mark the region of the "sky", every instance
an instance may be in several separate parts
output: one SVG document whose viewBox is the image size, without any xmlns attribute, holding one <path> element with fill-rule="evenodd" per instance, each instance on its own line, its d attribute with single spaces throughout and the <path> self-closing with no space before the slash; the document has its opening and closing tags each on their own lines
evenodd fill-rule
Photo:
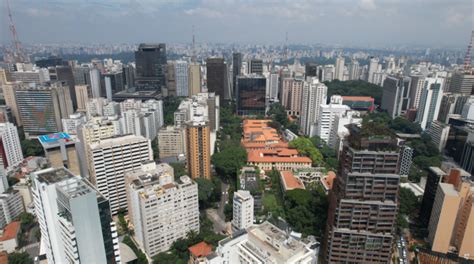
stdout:
<svg viewBox="0 0 474 264">
<path fill-rule="evenodd" d="M 474 0 L 10 0 L 10 4 L 20 40 L 25 43 L 134 43 L 147 42 L 190 43 L 192 38 L 192 26 L 195 26 L 196 42 L 271 44 L 280 44 L 285 42 L 285 32 L 288 32 L 288 43 L 384 46 L 407 45 L 465 47 L 468 43 L 471 31 L 474 27 Z M 1 0 L 1 16 L 0 39 L 2 43 L 10 41 L 5 4 L 5 0 Z"/>
</svg>

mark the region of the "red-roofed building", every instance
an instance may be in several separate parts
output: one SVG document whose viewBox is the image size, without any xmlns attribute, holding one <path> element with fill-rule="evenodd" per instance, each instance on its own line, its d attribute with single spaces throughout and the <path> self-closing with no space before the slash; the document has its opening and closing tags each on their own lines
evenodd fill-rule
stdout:
<svg viewBox="0 0 474 264">
<path fill-rule="evenodd" d="M 13 252 L 18 245 L 18 241 L 17 238 L 20 230 L 20 226 L 21 226 L 19 221 L 15 221 L 6 225 L 0 238 L 0 251 L 5 251 L 9 253 Z"/>
<path fill-rule="evenodd" d="M 270 149 L 250 150 L 248 153 L 248 158 L 247 164 L 250 166 L 258 166 L 260 170 L 269 171 L 273 169 L 280 170 L 292 170 L 300 168 L 307 168 L 311 167 L 312 163 L 311 159 L 307 157 L 301 157 L 296 149 L 291 149 L 286 148 L 282 149 Z"/>
<path fill-rule="evenodd" d="M 212 246 L 203 241 L 190 247 L 188 249 L 190 253 L 190 258 L 188 264 L 196 264 L 205 263 L 205 258 L 213 252 L 212 247 Z"/>
<path fill-rule="evenodd" d="M 302 181 L 298 178 L 294 176 L 292 171 L 280 171 L 280 178 L 282 185 L 282 189 L 284 192 L 296 189 L 305 189 L 305 187 Z"/>
<path fill-rule="evenodd" d="M 326 193 L 327 193 L 332 189 L 334 180 L 336 177 L 336 176 L 335 172 L 331 171 L 329 171 L 325 177 L 321 178 L 321 184 L 322 184 L 324 188 Z"/>
</svg>

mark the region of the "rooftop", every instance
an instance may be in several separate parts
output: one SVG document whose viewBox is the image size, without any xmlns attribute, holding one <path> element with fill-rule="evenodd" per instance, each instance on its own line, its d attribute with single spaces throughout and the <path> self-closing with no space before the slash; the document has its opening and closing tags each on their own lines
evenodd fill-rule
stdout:
<svg viewBox="0 0 474 264">
<path fill-rule="evenodd" d="M 335 172 L 331 171 L 329 171 L 326 176 L 324 176 L 321 180 L 321 182 L 324 186 L 326 190 L 331 190 L 333 185 L 334 180 L 336 177 L 336 176 Z"/>
<path fill-rule="evenodd" d="M 301 157 L 296 149 L 259 149 L 257 150 L 250 150 L 248 153 L 248 162 L 266 163 L 273 162 L 285 162 L 306 163 L 312 163 L 311 159 L 307 157 Z"/>
<path fill-rule="evenodd" d="M 57 146 L 61 144 L 73 144 L 75 143 L 74 139 L 71 138 L 70 135 L 64 132 L 60 132 L 58 133 L 43 135 L 38 137 L 39 142 L 42 144 L 43 148 L 48 148 Z"/>
<path fill-rule="evenodd" d="M 373 102 L 374 100 L 374 98 L 369 96 L 342 96 L 343 101 L 344 100 L 355 101 L 368 101 Z"/>
<path fill-rule="evenodd" d="M 439 176 L 444 176 L 448 174 L 446 173 L 438 167 L 429 167 L 429 170 L 435 174 Z"/>
<path fill-rule="evenodd" d="M 49 184 L 53 184 L 66 180 L 75 178 L 76 176 L 74 175 L 68 170 L 63 167 L 64 168 L 50 168 L 42 170 L 33 173 L 37 176 L 38 181 L 43 182 Z"/>
<path fill-rule="evenodd" d="M 15 221 L 10 223 L 4 227 L 3 234 L 0 238 L 0 241 L 4 241 L 9 240 L 16 238 L 19 231 L 21 225 L 19 221 Z"/>
<path fill-rule="evenodd" d="M 188 249 L 192 256 L 197 257 L 205 257 L 211 254 L 212 252 L 212 246 L 203 241 L 190 247 Z"/>
<path fill-rule="evenodd" d="M 280 171 L 280 174 L 281 178 L 285 191 L 297 189 L 305 189 L 305 187 L 301 180 L 295 177 L 291 171 Z"/>
</svg>

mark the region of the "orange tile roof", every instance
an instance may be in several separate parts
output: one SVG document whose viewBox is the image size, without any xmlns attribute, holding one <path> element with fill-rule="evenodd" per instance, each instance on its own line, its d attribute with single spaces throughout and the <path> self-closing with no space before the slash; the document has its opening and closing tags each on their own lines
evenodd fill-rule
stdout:
<svg viewBox="0 0 474 264">
<path fill-rule="evenodd" d="M 322 179 L 323 183 L 328 189 L 332 189 L 334 180 L 336 177 L 336 176 L 335 172 L 331 171 L 329 171 L 327 175 Z"/>
<path fill-rule="evenodd" d="M 374 101 L 374 98 L 369 96 L 342 96 L 343 101 L 344 100 L 359 101 Z"/>
<path fill-rule="evenodd" d="M 10 223 L 6 226 L 5 225 L 4 231 L 2 237 L 0 237 L 0 241 L 4 241 L 9 240 L 16 238 L 20 228 L 20 223 L 19 221 L 15 221 Z"/>
<path fill-rule="evenodd" d="M 203 241 L 199 243 L 192 246 L 188 248 L 189 252 L 195 257 L 205 257 L 211 254 L 212 252 L 212 246 Z"/>
<path fill-rule="evenodd" d="M 6 251 L 2 251 L 1 253 L 0 251 L 0 264 L 8 264 L 8 255 Z"/>
<path fill-rule="evenodd" d="M 312 163 L 311 159 L 307 157 L 303 157 L 299 156 L 297 150 L 291 149 L 281 148 L 283 149 L 275 149 L 277 150 L 269 149 L 262 149 L 250 150 L 248 153 L 248 162 L 257 162 L 255 163 L 264 162 L 286 162 L 291 163 L 289 162 L 300 163 Z"/>
<path fill-rule="evenodd" d="M 280 171 L 281 178 L 285 187 L 285 190 L 301 189 L 305 189 L 304 184 L 299 179 L 295 177 L 291 171 Z"/>
</svg>

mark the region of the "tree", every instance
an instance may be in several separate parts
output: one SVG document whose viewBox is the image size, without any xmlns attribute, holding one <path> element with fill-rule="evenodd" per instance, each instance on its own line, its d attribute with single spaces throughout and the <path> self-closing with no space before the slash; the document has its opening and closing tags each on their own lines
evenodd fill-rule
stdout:
<svg viewBox="0 0 474 264">
<path fill-rule="evenodd" d="M 177 263 L 180 261 L 181 261 L 178 256 L 177 256 L 171 252 L 162 252 L 160 253 L 154 257 L 153 258 L 153 264 L 162 264 Z"/>
<path fill-rule="evenodd" d="M 7 178 L 8 184 L 10 186 L 12 186 L 19 182 L 19 181 L 16 177 L 12 176 Z"/>
<path fill-rule="evenodd" d="M 391 121 L 389 125 L 391 129 L 392 129 L 398 132 L 403 133 L 415 134 L 423 132 L 419 124 L 417 123 L 410 122 L 410 121 L 403 117 L 397 117 Z"/>
<path fill-rule="evenodd" d="M 160 157 L 159 154 L 158 137 L 156 137 L 151 143 L 152 150 L 153 152 L 153 156 L 155 161 L 158 161 Z"/>
<path fill-rule="evenodd" d="M 366 82 L 367 81 L 358 80 L 344 81 L 334 80 L 330 82 L 324 82 L 328 89 L 328 99 L 333 95 L 359 96 L 370 96 L 374 98 L 375 104 L 380 105 L 383 92 L 382 87 L 377 85 Z"/>
<path fill-rule="evenodd" d="M 163 103 L 164 123 L 166 125 L 173 125 L 174 123 L 174 113 L 177 109 L 184 98 L 180 97 L 169 96 L 164 98 L 163 99 Z"/>
<path fill-rule="evenodd" d="M 27 228 L 34 224 L 35 216 L 27 212 L 23 212 L 19 215 L 19 219 L 22 227 Z"/>
<path fill-rule="evenodd" d="M 188 172 L 187 171 L 184 164 L 182 163 L 169 163 L 170 166 L 173 167 L 174 173 L 175 178 L 178 178 L 184 175 L 187 175 Z"/>
<path fill-rule="evenodd" d="M 243 147 L 239 146 L 233 146 L 224 149 L 219 152 L 215 153 L 212 157 L 212 162 L 219 176 L 226 180 L 235 179 L 237 174 L 241 167 L 245 165 L 247 161 L 247 152 Z"/>
<path fill-rule="evenodd" d="M 267 113 L 267 114 L 272 120 L 277 122 L 283 126 L 285 128 L 288 126 L 289 122 L 285 107 L 282 104 L 278 103 L 275 103 L 271 104 L 268 112 Z"/>
<path fill-rule="evenodd" d="M 308 156 L 311 159 L 314 166 L 319 166 L 323 165 L 323 157 L 319 150 L 315 147 L 314 146 L 310 139 L 304 137 L 300 137 L 296 139 L 295 139 L 290 142 L 289 141 L 289 146 L 293 148 L 296 148 L 298 152 L 302 155 Z"/>
<path fill-rule="evenodd" d="M 38 140 L 33 140 L 35 139 L 30 140 L 26 139 L 24 139 L 20 141 L 20 143 L 23 153 L 25 157 L 32 156 L 44 156 L 44 152 L 43 148 L 39 142 Z"/>
<path fill-rule="evenodd" d="M 33 261 L 30 257 L 27 252 L 21 252 L 23 253 L 16 252 L 14 252 L 8 255 L 8 263 L 11 264 L 31 264 L 35 263 Z"/>
<path fill-rule="evenodd" d="M 148 264 L 148 260 L 146 256 L 136 245 L 131 238 L 127 235 L 123 238 L 122 243 L 123 243 L 130 247 L 137 257 L 137 264 Z"/>
<path fill-rule="evenodd" d="M 206 209 L 212 206 L 212 203 L 219 201 L 220 195 L 220 182 L 213 180 L 212 181 L 204 178 L 198 178 L 194 180 L 197 182 L 198 186 L 198 195 L 199 205 L 201 210 Z"/>
</svg>

